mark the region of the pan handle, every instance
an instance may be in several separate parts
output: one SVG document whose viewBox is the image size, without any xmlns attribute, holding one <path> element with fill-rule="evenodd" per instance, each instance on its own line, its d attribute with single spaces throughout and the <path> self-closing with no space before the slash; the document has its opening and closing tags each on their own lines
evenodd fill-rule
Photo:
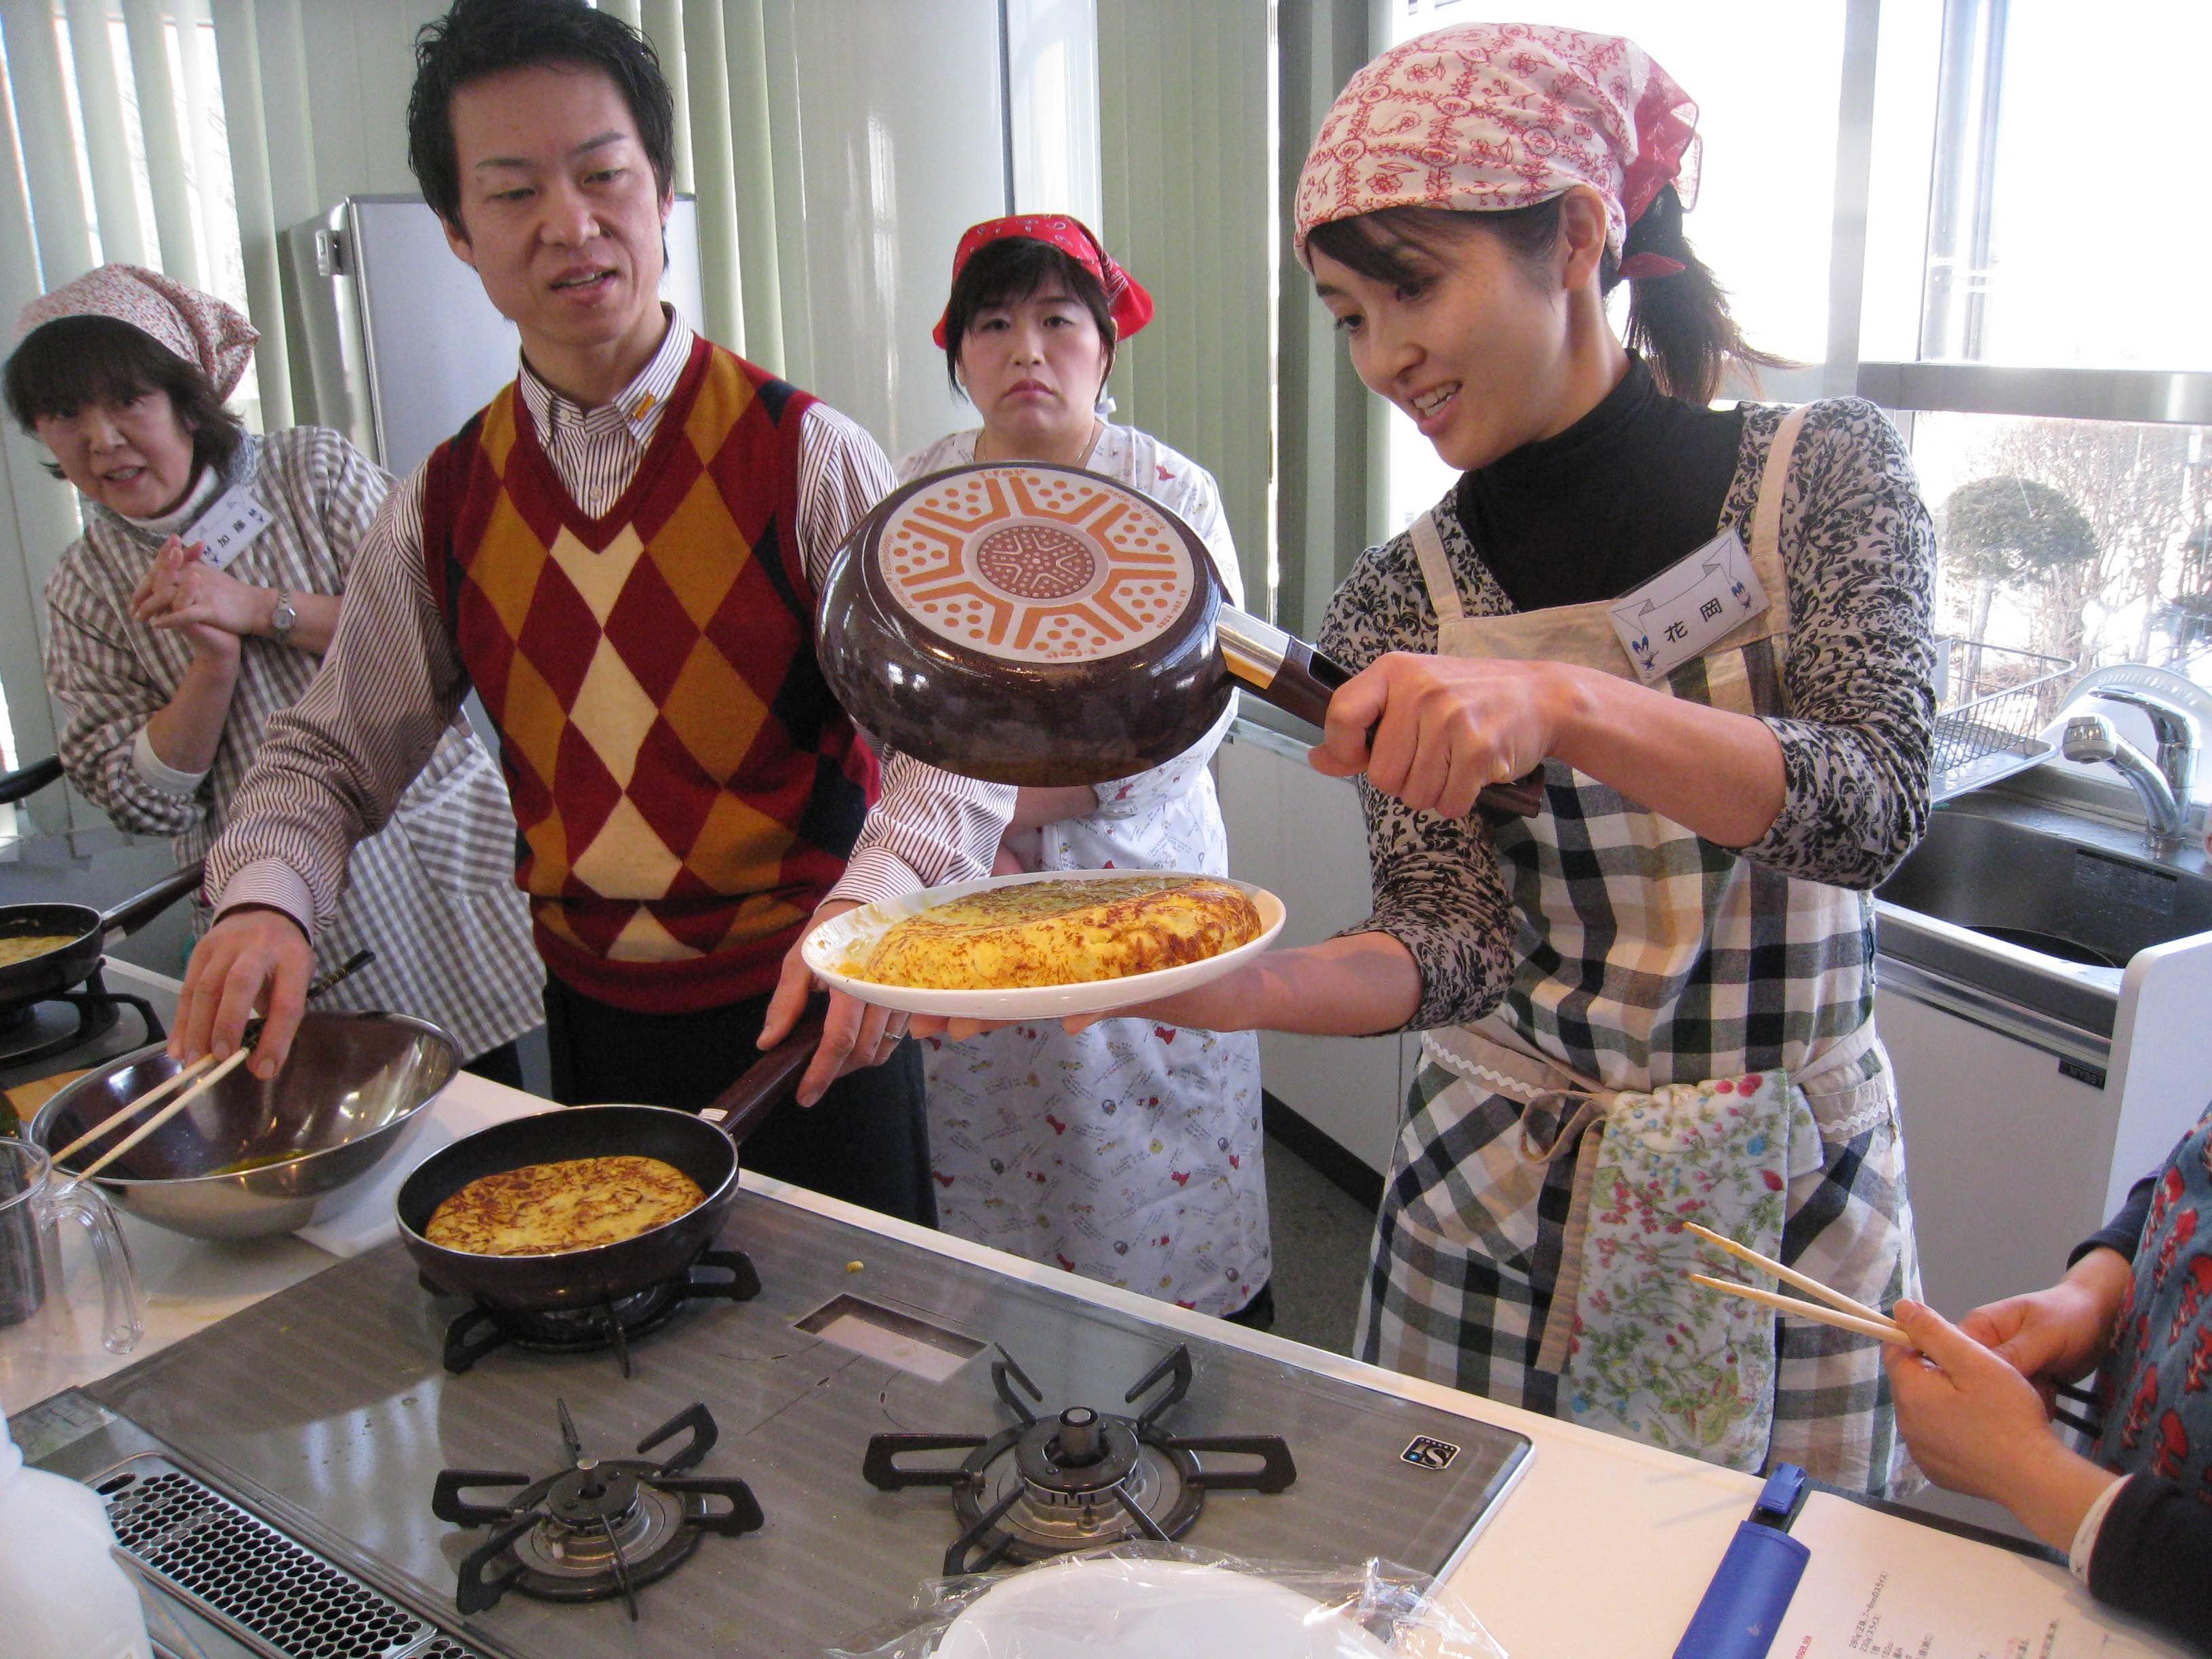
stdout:
<svg viewBox="0 0 2212 1659">
<path fill-rule="evenodd" d="M 173 873 L 155 886 L 105 913 L 100 919 L 101 935 L 120 929 L 127 933 L 137 930 L 180 898 L 198 889 L 204 877 L 204 862 L 198 860 Z"/>
<path fill-rule="evenodd" d="M 58 756 L 46 757 L 21 769 L 0 774 L 0 805 L 14 804 L 60 778 L 64 769 Z"/>
<path fill-rule="evenodd" d="M 822 1039 L 825 1025 L 826 1000 L 811 1001 L 791 1033 L 776 1047 L 763 1053 L 701 1114 L 740 1146 L 772 1109 L 790 1097 Z"/>
<path fill-rule="evenodd" d="M 1296 637 L 1238 614 L 1232 622 L 1225 611 L 1222 621 L 1224 656 L 1236 678 L 1253 685 L 1269 702 L 1316 727 L 1325 725 L 1328 706 L 1334 692 L 1352 677 L 1349 670 Z M 1519 779 L 1486 786 L 1477 797 L 1477 807 L 1482 811 L 1507 817 L 1534 817 L 1544 803 L 1543 772 L 1540 765 Z M 1255 680 L 1249 671 L 1255 656 L 1262 665 L 1273 658 L 1272 672 L 1264 681 Z M 1236 638 L 1250 631 L 1251 640 Z"/>
</svg>

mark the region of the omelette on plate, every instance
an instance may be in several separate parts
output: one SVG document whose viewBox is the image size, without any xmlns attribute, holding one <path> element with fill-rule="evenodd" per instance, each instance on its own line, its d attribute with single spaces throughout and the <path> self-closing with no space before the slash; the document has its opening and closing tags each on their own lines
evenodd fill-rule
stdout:
<svg viewBox="0 0 2212 1659">
<path fill-rule="evenodd" d="M 435 1208 L 423 1231 L 431 1244 L 471 1254 L 504 1255 L 546 1254 L 620 1242 L 679 1218 L 704 1200 L 705 1194 L 687 1175 L 663 1160 L 628 1154 L 532 1164 L 477 1178 L 449 1196 Z"/>
<path fill-rule="evenodd" d="M 895 922 L 848 972 L 871 982 L 931 989 L 1000 989 L 1069 985 L 1127 976 L 1206 960 L 1260 936 L 1259 912 L 1247 894 L 1226 882 L 1206 877 L 1130 874 L 1057 878 L 990 889 L 942 903 Z"/>
</svg>

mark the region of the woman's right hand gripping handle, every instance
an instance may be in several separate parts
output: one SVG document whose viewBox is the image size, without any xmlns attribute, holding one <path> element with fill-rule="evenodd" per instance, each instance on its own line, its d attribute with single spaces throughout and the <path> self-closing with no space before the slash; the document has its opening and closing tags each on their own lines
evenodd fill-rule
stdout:
<svg viewBox="0 0 2212 1659">
<path fill-rule="evenodd" d="M 281 1070 L 300 1023 L 313 958 L 313 947 L 297 923 L 283 911 L 260 907 L 244 907 L 225 913 L 198 943 L 188 966 L 168 1050 L 173 1057 L 188 1061 L 210 1051 L 220 1060 L 234 1051 L 243 1040 L 247 1022 L 259 1011 L 264 1021 L 250 1068 L 258 1078 L 271 1079 Z"/>
</svg>

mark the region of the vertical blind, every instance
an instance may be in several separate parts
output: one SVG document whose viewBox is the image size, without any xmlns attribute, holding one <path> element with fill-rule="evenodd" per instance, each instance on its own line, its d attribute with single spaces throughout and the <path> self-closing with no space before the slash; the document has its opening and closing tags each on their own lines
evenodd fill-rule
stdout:
<svg viewBox="0 0 2212 1659">
<path fill-rule="evenodd" d="M 1155 295 L 1157 317 L 1115 365 L 1116 419 L 1142 428 L 1205 466 L 1217 477 L 1243 568 L 1248 605 L 1265 614 L 1273 589 L 1269 554 L 1273 538 L 1274 179 L 1271 140 L 1272 6 L 1267 0 L 1218 0 L 1197 7 L 1176 0 L 1099 0 L 1097 22 L 1104 241 Z"/>
<path fill-rule="evenodd" d="M 0 0 L 0 323 L 12 348 L 12 321 L 31 298 L 107 260 L 147 264 L 244 309 L 262 333 L 255 368 L 234 403 L 252 427 L 271 430 L 291 424 L 310 380 L 284 291 L 281 234 L 350 193 L 414 191 L 405 164 L 404 117 L 416 29 L 446 9 L 441 0 Z M 786 360 L 784 274 L 778 269 L 778 176 L 791 166 L 771 141 L 771 52 L 783 14 L 805 0 L 599 0 L 645 33 L 660 55 L 678 99 L 678 188 L 698 197 L 706 330 L 770 368 L 803 374 Z M 43 472 L 40 448 L 7 422 L 0 441 L 0 763 L 52 750 L 56 732 L 40 672 L 41 593 L 47 572 L 81 526 L 74 492 Z"/>
</svg>

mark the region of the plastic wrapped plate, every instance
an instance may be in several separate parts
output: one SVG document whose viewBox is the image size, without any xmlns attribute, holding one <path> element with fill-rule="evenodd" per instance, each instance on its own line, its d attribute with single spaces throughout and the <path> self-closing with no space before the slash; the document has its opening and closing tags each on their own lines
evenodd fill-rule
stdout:
<svg viewBox="0 0 2212 1659">
<path fill-rule="evenodd" d="M 1267 1655 L 1271 1659 L 1380 1659 L 1390 1650 L 1343 1613 L 1267 1578 L 1221 1566 L 1172 1560 L 1090 1558 L 1051 1564 L 1009 1576 L 966 1606 L 945 1627 L 935 1650 L 937 1659 L 1224 1659 L 1224 1656 Z"/>
</svg>

